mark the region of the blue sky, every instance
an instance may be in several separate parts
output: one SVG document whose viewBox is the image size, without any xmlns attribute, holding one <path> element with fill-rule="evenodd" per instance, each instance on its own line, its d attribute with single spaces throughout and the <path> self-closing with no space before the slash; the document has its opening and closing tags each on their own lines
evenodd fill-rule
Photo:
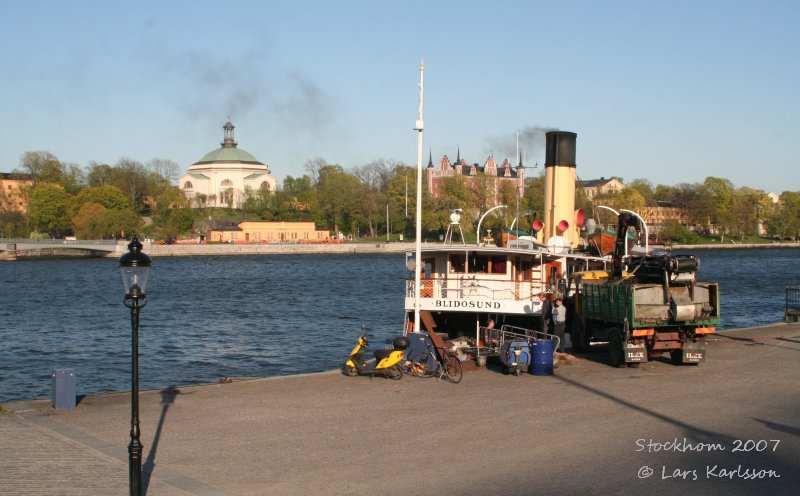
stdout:
<svg viewBox="0 0 800 496">
<path fill-rule="evenodd" d="M 230 115 L 239 146 L 269 165 L 277 179 L 301 176 L 307 159 L 320 157 L 348 168 L 380 159 L 416 164 L 417 135 L 412 129 L 416 118 L 420 59 L 425 61 L 425 155 L 455 157 L 458 146 L 467 161 L 482 163 L 492 152 L 496 159 L 515 158 L 515 135 L 520 133 L 527 164 L 543 163 L 544 151 L 534 131 L 545 128 L 577 132 L 577 175 L 584 180 L 618 175 L 626 180 L 645 178 L 657 184 L 695 183 L 711 175 L 768 191 L 800 190 L 800 1 L 532 1 L 522 2 L 414 1 L 390 2 L 351 1 L 321 2 L 201 1 L 34 1 L 4 3 L 0 29 L 4 39 L 0 49 L 0 171 L 12 171 L 25 151 L 48 150 L 63 161 L 86 166 L 91 160 L 114 164 L 119 158 L 175 160 L 183 171 L 222 141 L 222 126 Z"/>
</svg>

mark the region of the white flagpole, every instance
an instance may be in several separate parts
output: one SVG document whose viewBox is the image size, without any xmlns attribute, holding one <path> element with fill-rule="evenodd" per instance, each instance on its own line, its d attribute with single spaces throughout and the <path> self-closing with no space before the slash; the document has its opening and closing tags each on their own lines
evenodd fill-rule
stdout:
<svg viewBox="0 0 800 496">
<path fill-rule="evenodd" d="M 417 121 L 414 129 L 418 132 L 417 179 L 416 206 L 415 266 L 415 302 L 414 323 L 413 332 L 420 332 L 420 300 L 421 272 L 423 268 L 421 264 L 422 209 L 422 178 L 423 142 L 423 105 L 424 83 L 424 64 L 421 60 L 420 67 L 419 98 L 419 112 Z"/>
</svg>

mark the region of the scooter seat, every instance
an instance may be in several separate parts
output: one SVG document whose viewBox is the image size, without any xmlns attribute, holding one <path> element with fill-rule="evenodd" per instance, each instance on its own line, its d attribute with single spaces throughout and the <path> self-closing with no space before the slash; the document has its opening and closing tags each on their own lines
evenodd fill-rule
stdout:
<svg viewBox="0 0 800 496">
<path fill-rule="evenodd" d="M 379 349 L 374 351 L 374 355 L 376 362 L 376 366 L 382 360 L 387 357 L 391 354 L 393 350 L 389 349 Z"/>
</svg>

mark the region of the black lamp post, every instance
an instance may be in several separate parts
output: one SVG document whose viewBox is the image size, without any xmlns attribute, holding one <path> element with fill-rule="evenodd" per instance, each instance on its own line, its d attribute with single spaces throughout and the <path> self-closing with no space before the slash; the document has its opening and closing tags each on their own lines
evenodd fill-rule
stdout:
<svg viewBox="0 0 800 496">
<path fill-rule="evenodd" d="M 142 246 L 135 234 L 128 246 L 129 252 L 120 257 L 119 264 L 125 290 L 124 304 L 131 310 L 132 344 L 131 363 L 132 397 L 131 426 L 130 433 L 131 441 L 128 448 L 129 454 L 129 484 L 131 496 L 142 496 L 142 456 L 143 446 L 140 441 L 138 397 L 138 336 L 139 310 L 146 305 L 146 286 L 151 265 L 150 257 L 141 252 Z"/>
</svg>

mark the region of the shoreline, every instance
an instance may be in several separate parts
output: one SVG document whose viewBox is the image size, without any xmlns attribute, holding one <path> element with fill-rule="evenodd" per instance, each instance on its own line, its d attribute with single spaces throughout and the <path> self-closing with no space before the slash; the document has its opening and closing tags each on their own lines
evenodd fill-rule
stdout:
<svg viewBox="0 0 800 496">
<path fill-rule="evenodd" d="M 162 245 L 148 244 L 144 248 L 148 255 L 157 257 L 162 256 L 187 256 L 232 255 L 285 254 L 289 255 L 302 254 L 389 254 L 409 252 L 415 250 L 415 244 L 410 242 L 370 243 L 312 244 L 187 244 Z M 711 244 L 689 245 L 674 244 L 669 247 L 665 245 L 650 245 L 651 247 L 671 250 L 742 249 L 757 249 L 800 248 L 800 241 L 791 243 L 747 244 Z M 116 251 L 106 256 L 115 257 L 124 252 L 126 245 L 119 244 Z M 421 247 L 426 248 L 441 246 L 441 243 L 424 242 Z M 465 249 L 470 247 L 466 244 Z"/>
<path fill-rule="evenodd" d="M 149 242 L 144 244 L 144 252 L 153 257 L 264 255 L 289 255 L 312 254 L 347 255 L 360 254 L 399 254 L 414 251 L 415 242 L 393 242 L 321 244 L 302 244 L 298 243 L 274 244 L 184 244 L 160 245 Z M 783 249 L 800 248 L 800 242 L 785 243 L 745 244 L 701 244 L 695 245 L 675 244 L 671 245 L 655 244 L 649 247 L 674 251 L 678 250 L 743 249 Z M 76 254 L 71 250 L 51 249 L 45 254 L 35 252 L 28 254 L 18 254 L 14 256 L 4 256 L 8 252 L 0 252 L 0 261 L 10 261 L 28 258 L 70 258 L 92 256 L 103 258 L 118 258 L 127 251 L 127 241 L 120 241 L 114 246 L 114 250 L 101 255 Z M 421 247 L 429 248 L 442 246 L 441 242 L 424 242 Z M 472 245 L 465 245 L 465 249 L 469 249 Z"/>
</svg>

